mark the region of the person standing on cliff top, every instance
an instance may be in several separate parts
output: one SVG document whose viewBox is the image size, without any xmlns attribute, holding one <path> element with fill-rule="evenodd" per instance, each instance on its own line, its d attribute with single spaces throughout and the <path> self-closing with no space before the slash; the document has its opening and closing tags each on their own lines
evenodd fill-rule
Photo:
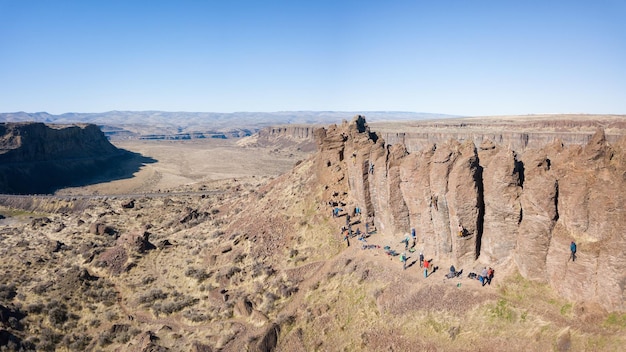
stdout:
<svg viewBox="0 0 626 352">
<path fill-rule="evenodd" d="M 573 241 L 571 241 L 570 247 L 571 255 L 569 259 L 568 258 L 568 262 L 570 258 L 573 261 L 577 260 L 576 259 L 576 253 L 577 247 L 575 242 Z"/>
</svg>

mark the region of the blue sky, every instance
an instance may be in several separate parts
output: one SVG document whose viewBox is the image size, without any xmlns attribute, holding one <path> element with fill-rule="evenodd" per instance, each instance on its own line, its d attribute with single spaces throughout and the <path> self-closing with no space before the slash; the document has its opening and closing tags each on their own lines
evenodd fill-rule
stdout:
<svg viewBox="0 0 626 352">
<path fill-rule="evenodd" d="M 218 112 L 308 110 L 360 111 L 387 110 L 473 115 L 552 113 L 626 113 L 626 0 L 560 1 L 431 0 L 421 1 L 236 1 L 103 1 L 62 1 L 0 0 L 0 112 L 102 112 L 112 110 L 149 110 Z"/>
</svg>

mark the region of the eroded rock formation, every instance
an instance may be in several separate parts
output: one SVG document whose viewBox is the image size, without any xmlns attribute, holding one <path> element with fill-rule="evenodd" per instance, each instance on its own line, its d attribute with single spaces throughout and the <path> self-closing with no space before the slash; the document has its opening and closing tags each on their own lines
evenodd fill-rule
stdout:
<svg viewBox="0 0 626 352">
<path fill-rule="evenodd" d="M 380 134 L 372 132 L 361 115 L 349 122 L 315 130 L 318 152 L 316 159 L 318 176 L 324 187 L 323 197 L 327 201 L 346 205 L 349 210 L 358 207 L 373 220 L 377 230 L 402 236 L 415 228 L 419 246 L 429 255 L 463 266 L 514 264 L 524 277 L 548 283 L 567 299 L 596 302 L 611 310 L 626 310 L 626 258 L 622 255 L 626 248 L 626 238 L 620 228 L 625 222 L 624 196 L 626 192 L 626 138 L 609 145 L 601 128 L 585 146 L 565 146 L 558 140 L 537 149 L 525 149 L 522 154 L 489 140 L 483 141 L 478 148 L 472 140 L 450 140 L 410 154 L 403 144 L 387 145 Z M 568 261 L 570 241 L 576 241 L 579 249 L 576 261 Z"/>
<path fill-rule="evenodd" d="M 118 149 L 109 142 L 97 126 L 89 124 L 73 125 L 48 125 L 41 123 L 0 123 L 0 193 L 19 193 L 23 194 L 42 193 L 48 193 L 61 186 L 76 185 L 82 184 L 84 180 L 112 173 L 119 169 L 119 162 L 130 157 L 131 153 Z M 117 166 L 113 168 L 112 163 Z"/>
</svg>

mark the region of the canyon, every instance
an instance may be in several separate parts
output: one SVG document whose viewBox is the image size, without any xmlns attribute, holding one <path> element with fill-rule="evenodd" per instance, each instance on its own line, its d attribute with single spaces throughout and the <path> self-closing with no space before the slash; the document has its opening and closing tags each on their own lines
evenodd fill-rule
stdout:
<svg viewBox="0 0 626 352">
<path fill-rule="evenodd" d="M 49 153 L 51 163 L 64 164 L 68 160 L 84 158 L 70 152 L 82 143 L 102 143 L 103 156 L 130 152 L 132 163 L 112 162 L 77 183 L 55 184 L 48 195 L 0 195 L 0 320 L 0 349 L 12 351 L 224 351 L 321 350 L 571 351 L 576 350 L 619 351 L 626 341 L 624 235 L 619 231 L 624 222 L 625 145 L 619 116 L 567 116 L 562 125 L 541 117 L 479 119 L 440 121 L 372 122 L 360 116 L 330 126 L 301 124 L 269 127 L 245 138 L 178 140 L 116 140 L 112 148 L 96 127 L 53 126 L 32 144 L 19 132 L 5 133 L 4 154 L 30 156 L 34 166 L 42 162 L 37 153 Z M 496 269 L 492 283 L 484 285 L 466 275 L 486 267 Z M 425 276 L 416 256 L 421 251 L 436 269 Z M 576 261 L 568 260 L 571 240 L 579 244 Z M 464 274 L 454 279 L 445 278 L 451 264 Z M 345 238 L 342 229 L 348 226 L 362 235 Z M 414 229 L 416 234 L 415 245 L 401 243 Z M 398 258 L 404 247 L 408 259 L 405 270 Z M 423 124 L 436 124 L 441 133 L 434 134 Z M 82 133 L 92 141 L 73 141 Z M 6 171 L 18 161 L 6 159 Z M 528 134 L 517 144 L 519 131 Z M 59 131 L 64 138 L 50 138 Z M 340 206 L 337 218 L 331 211 Z"/>
</svg>

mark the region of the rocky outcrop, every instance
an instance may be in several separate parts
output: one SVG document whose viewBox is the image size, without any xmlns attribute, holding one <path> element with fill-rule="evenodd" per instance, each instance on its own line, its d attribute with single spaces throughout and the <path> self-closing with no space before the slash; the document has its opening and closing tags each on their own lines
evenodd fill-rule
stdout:
<svg viewBox="0 0 626 352">
<path fill-rule="evenodd" d="M 417 121 L 390 127 L 385 125 L 379 132 L 388 144 L 404 144 L 409 151 L 413 152 L 427 148 L 434 144 L 441 144 L 451 139 L 462 141 L 470 141 L 477 145 L 490 141 L 517 151 L 522 151 L 528 148 L 540 148 L 557 140 L 566 145 L 583 145 L 590 141 L 596 129 L 601 126 L 605 130 L 610 132 L 606 139 L 612 143 L 617 142 L 626 131 L 626 121 L 619 116 L 609 115 L 529 115 L 522 116 L 471 118 L 458 118 L 454 119 Z"/>
<path fill-rule="evenodd" d="M 276 126 L 262 128 L 255 134 L 243 139 L 238 143 L 243 146 L 270 147 L 284 148 L 288 147 L 292 147 L 298 150 L 306 152 L 311 152 L 315 150 L 315 142 L 314 138 L 315 130 L 321 126 L 311 125 L 280 125 Z"/>
<path fill-rule="evenodd" d="M 540 148 L 557 140 L 566 145 L 584 145 L 591 140 L 596 128 L 601 125 L 605 131 L 610 131 L 605 138 L 613 144 L 626 132 L 626 122 L 618 116 L 608 115 L 530 115 L 488 118 L 451 118 L 440 120 L 418 120 L 407 122 L 376 122 L 371 125 L 389 146 L 402 144 L 410 154 L 430 148 L 433 144 L 440 145 L 450 140 L 469 141 L 477 145 L 485 143 L 494 143 L 521 152 L 528 148 Z M 279 125 L 264 128 L 249 139 L 245 139 L 245 144 L 286 146 L 291 145 L 305 146 L 301 150 L 310 151 L 316 131 L 321 126 L 305 125 Z"/>
<path fill-rule="evenodd" d="M 117 240 L 117 244 L 125 247 L 129 251 L 134 254 L 142 254 L 148 251 L 157 248 L 149 241 L 150 233 L 146 231 L 137 231 L 135 232 L 129 232 L 124 234 Z"/>
<path fill-rule="evenodd" d="M 118 149 L 108 142 L 97 126 L 88 124 L 76 125 L 48 125 L 41 123 L 0 123 L 0 164 L 15 162 L 19 163 L 67 159 L 84 158 L 103 154 L 107 155 L 119 153 Z"/>
<path fill-rule="evenodd" d="M 90 225 L 89 229 L 89 233 L 99 235 L 104 235 L 115 236 L 118 232 L 112 227 L 99 222 L 95 222 Z"/>
<path fill-rule="evenodd" d="M 608 142 L 603 130 L 599 128 L 586 145 L 566 146 L 558 139 L 537 148 L 528 148 L 521 153 L 491 140 L 484 140 L 477 148 L 472 140 L 451 140 L 411 153 L 404 144 L 389 145 L 378 133 L 372 132 L 362 116 L 357 116 L 350 122 L 318 129 L 315 133 L 319 153 L 315 157 L 317 176 L 323 186 L 323 199 L 332 204 L 344 204 L 348 210 L 358 206 L 373 220 L 377 230 L 402 236 L 415 228 L 419 246 L 427 255 L 464 267 L 515 265 L 524 277 L 549 284 L 567 299 L 598 303 L 608 310 L 626 311 L 626 260 L 622 254 L 626 249 L 626 237 L 621 230 L 626 218 L 624 199 L 626 193 L 626 138 L 612 144 Z M 568 261 L 570 241 L 576 241 L 578 248 L 577 261 Z"/>
<path fill-rule="evenodd" d="M 0 193 L 48 193 L 60 186 L 80 183 L 85 179 L 106 173 L 110 167 L 110 163 L 119 161 L 130 154 L 118 149 L 111 144 L 97 126 L 88 124 L 76 125 L 46 125 L 42 123 L 0 123 Z"/>
</svg>

